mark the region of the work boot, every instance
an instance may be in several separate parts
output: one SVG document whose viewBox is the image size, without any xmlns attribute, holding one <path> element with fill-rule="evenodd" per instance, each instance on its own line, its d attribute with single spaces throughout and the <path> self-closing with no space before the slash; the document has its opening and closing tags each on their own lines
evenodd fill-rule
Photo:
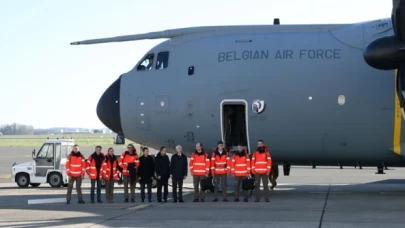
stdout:
<svg viewBox="0 0 405 228">
<path fill-rule="evenodd" d="M 128 199 L 126 198 L 124 202 L 127 203 L 128 203 Z"/>
<path fill-rule="evenodd" d="M 177 200 L 173 200 L 173 203 L 177 203 Z"/>
<path fill-rule="evenodd" d="M 92 204 L 95 203 L 94 199 L 92 199 L 91 202 Z"/>
<path fill-rule="evenodd" d="M 222 202 L 228 202 L 227 198 L 226 198 L 222 200 L 224 201 Z"/>
<path fill-rule="evenodd" d="M 131 199 L 131 202 L 134 203 L 135 203 L 135 199 Z"/>
<path fill-rule="evenodd" d="M 214 199 L 213 202 L 218 202 L 218 199 Z"/>
<path fill-rule="evenodd" d="M 265 202 L 270 202 L 270 199 L 265 199 Z"/>
<path fill-rule="evenodd" d="M 240 199 L 236 198 L 235 197 L 234 202 L 239 202 L 239 200 Z"/>
<path fill-rule="evenodd" d="M 193 202 L 199 202 L 199 199 L 194 199 Z"/>
<path fill-rule="evenodd" d="M 205 200 L 203 199 L 201 199 L 200 202 L 205 202 Z"/>
<path fill-rule="evenodd" d="M 144 203 L 144 199 L 141 199 L 141 202 Z"/>
<path fill-rule="evenodd" d="M 147 199 L 149 200 L 147 201 L 151 203 L 152 202 L 151 199 Z"/>
<path fill-rule="evenodd" d="M 255 199 L 255 202 L 260 202 L 260 199 Z"/>
<path fill-rule="evenodd" d="M 245 197 L 244 202 L 248 202 L 248 199 L 246 198 Z"/>
<path fill-rule="evenodd" d="M 184 201 L 183 200 L 179 200 L 180 203 L 184 203 Z"/>
<path fill-rule="evenodd" d="M 80 204 L 84 204 L 86 203 L 82 200 L 79 200 L 78 203 Z"/>
<path fill-rule="evenodd" d="M 167 199 L 164 199 L 164 202 L 167 203 Z"/>
<path fill-rule="evenodd" d="M 66 204 L 70 204 L 70 200 L 67 200 Z"/>
<path fill-rule="evenodd" d="M 100 199 L 96 201 L 98 202 L 96 203 L 103 203 Z"/>
<path fill-rule="evenodd" d="M 277 185 L 277 183 L 273 184 L 272 185 L 270 188 L 272 191 Z"/>
</svg>

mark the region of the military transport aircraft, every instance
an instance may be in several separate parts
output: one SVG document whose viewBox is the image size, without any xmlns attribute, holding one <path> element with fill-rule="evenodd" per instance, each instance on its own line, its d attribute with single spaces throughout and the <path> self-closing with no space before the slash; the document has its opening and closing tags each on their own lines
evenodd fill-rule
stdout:
<svg viewBox="0 0 405 228">
<path fill-rule="evenodd" d="M 344 166 L 376 166 L 381 173 L 384 166 L 405 166 L 403 147 L 404 131 L 401 111 L 405 104 L 404 94 L 405 84 L 405 1 L 393 0 L 392 18 L 349 24 L 280 25 L 278 18 L 273 25 L 216 26 L 181 28 L 149 33 L 73 42 L 74 45 L 168 38 L 145 54 L 132 70 L 121 75 L 103 94 L 97 106 L 97 113 L 100 120 L 113 131 L 139 143 L 155 148 L 165 145 L 170 150 L 180 143 L 188 156 L 194 150 L 196 142 L 201 142 L 208 151 L 215 147 L 218 140 L 223 140 L 229 149 L 242 142 L 250 151 L 255 151 L 257 140 L 262 139 L 268 145 L 275 163 L 284 165 L 284 174 L 288 176 L 291 165 Z"/>
</svg>

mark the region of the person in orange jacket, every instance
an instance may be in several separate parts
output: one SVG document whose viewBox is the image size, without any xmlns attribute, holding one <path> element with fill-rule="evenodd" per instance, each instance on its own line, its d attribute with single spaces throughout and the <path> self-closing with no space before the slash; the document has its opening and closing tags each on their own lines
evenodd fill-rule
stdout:
<svg viewBox="0 0 405 228">
<path fill-rule="evenodd" d="M 105 189 L 106 199 L 108 203 L 113 203 L 113 199 L 114 181 L 118 180 L 118 162 L 116 157 L 114 154 L 114 149 L 110 147 L 108 150 L 108 152 L 105 156 L 100 172 L 100 182 L 103 178 L 105 181 Z"/>
<path fill-rule="evenodd" d="M 222 141 L 217 142 L 217 148 L 213 153 L 212 151 L 211 162 L 211 172 L 214 178 L 215 187 L 214 198 L 213 202 L 218 202 L 219 188 L 219 184 L 221 181 L 222 187 L 223 201 L 228 203 L 227 196 L 226 188 L 227 186 L 227 174 L 230 173 L 231 167 L 229 155 L 228 151 L 225 149 Z"/>
<path fill-rule="evenodd" d="M 104 154 L 101 152 L 102 148 L 101 146 L 96 146 L 95 151 L 95 152 L 91 154 L 87 160 L 87 172 L 91 181 L 91 190 L 90 188 L 91 203 L 94 203 L 94 196 L 95 186 L 97 183 L 97 203 L 102 203 L 101 198 L 101 189 L 100 172 L 102 164 L 104 160 Z"/>
<path fill-rule="evenodd" d="M 84 157 L 79 150 L 79 146 L 76 144 L 71 152 L 67 157 L 66 164 L 66 171 L 68 178 L 69 176 L 69 181 L 67 189 L 67 204 L 70 204 L 71 199 L 71 195 L 74 183 L 75 181 L 76 183 L 76 189 L 78 197 L 78 203 L 81 204 L 85 204 L 82 197 L 82 192 L 81 187 L 82 181 L 84 178 L 86 166 L 85 159 Z"/>
<path fill-rule="evenodd" d="M 270 154 L 267 147 L 263 142 L 263 140 L 259 140 L 258 142 L 258 146 L 257 150 L 253 153 L 251 163 L 252 172 L 255 176 L 255 202 L 260 202 L 260 180 L 262 180 L 264 189 L 264 197 L 266 202 L 270 202 L 269 196 L 268 177 L 270 173 L 272 162 Z"/>
<path fill-rule="evenodd" d="M 249 155 L 245 149 L 244 149 L 242 144 L 238 144 L 238 151 L 233 154 L 231 164 L 231 170 L 232 174 L 235 178 L 235 189 L 234 187 L 235 197 L 234 202 L 239 202 L 239 192 L 242 181 L 248 177 L 250 175 L 251 171 L 251 166 L 250 162 L 251 162 Z M 247 190 L 243 190 L 244 200 L 244 202 L 248 202 L 248 192 Z"/>
<path fill-rule="evenodd" d="M 209 173 L 210 165 L 210 161 L 208 157 L 208 155 L 203 149 L 201 143 L 197 143 L 196 145 L 196 149 L 192 154 L 190 160 L 189 166 L 191 175 L 193 176 L 194 194 L 194 198 L 193 202 L 199 202 L 199 198 L 203 203 L 205 200 L 205 192 L 201 189 L 199 192 L 199 186 L 202 186 L 202 181 L 206 178 L 208 177 Z"/>
<path fill-rule="evenodd" d="M 139 164 L 139 158 L 136 150 L 133 144 L 128 144 L 127 149 L 127 151 L 123 152 L 118 161 L 119 165 L 122 169 L 122 173 L 124 181 L 124 193 L 125 201 L 123 202 L 127 203 L 128 201 L 128 184 L 130 185 L 131 197 L 131 202 L 135 203 L 135 192 L 136 182 Z"/>
</svg>

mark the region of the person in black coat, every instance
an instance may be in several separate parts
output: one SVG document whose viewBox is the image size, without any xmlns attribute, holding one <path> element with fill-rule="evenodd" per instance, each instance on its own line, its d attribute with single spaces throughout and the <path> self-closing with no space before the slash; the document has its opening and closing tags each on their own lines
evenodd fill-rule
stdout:
<svg viewBox="0 0 405 228">
<path fill-rule="evenodd" d="M 173 202 L 177 202 L 177 199 L 179 199 L 179 202 L 184 202 L 182 198 L 182 194 L 183 180 L 186 179 L 188 172 L 188 164 L 187 157 L 183 154 L 182 153 L 182 146 L 177 144 L 176 149 L 177 153 L 172 155 L 171 160 L 171 166 L 170 164 L 171 172 L 172 184 Z M 177 196 L 177 185 L 179 189 L 179 193 Z"/>
<path fill-rule="evenodd" d="M 138 177 L 141 187 L 141 198 L 142 202 L 144 202 L 145 196 L 145 185 L 147 186 L 148 194 L 148 201 L 151 202 L 152 190 L 152 183 L 154 176 L 154 169 L 155 169 L 153 157 L 149 155 L 149 151 L 148 148 L 144 147 L 142 148 L 143 152 L 143 155 L 139 158 L 140 164 L 138 170 Z"/>
<path fill-rule="evenodd" d="M 168 180 L 170 177 L 170 162 L 169 158 L 166 153 L 166 149 L 163 145 L 160 149 L 160 151 L 155 158 L 155 169 L 157 180 L 157 194 L 158 202 L 162 202 L 162 187 L 164 187 L 164 193 L 163 198 L 164 202 L 167 202 L 168 190 Z"/>
</svg>

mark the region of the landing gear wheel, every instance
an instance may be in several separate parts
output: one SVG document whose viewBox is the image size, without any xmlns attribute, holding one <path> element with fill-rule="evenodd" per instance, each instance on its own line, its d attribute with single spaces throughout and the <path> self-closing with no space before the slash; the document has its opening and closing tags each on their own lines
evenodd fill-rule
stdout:
<svg viewBox="0 0 405 228">
<path fill-rule="evenodd" d="M 40 183 L 31 183 L 30 185 L 35 188 L 35 187 L 39 187 L 40 185 Z"/>
<path fill-rule="evenodd" d="M 17 185 L 22 188 L 24 188 L 28 187 L 29 183 L 30 183 L 30 179 L 28 175 L 29 174 L 22 173 L 24 174 L 18 174 L 16 178 Z"/>
<path fill-rule="evenodd" d="M 50 186 L 54 188 L 58 188 L 62 186 L 63 182 L 62 180 L 62 176 L 58 173 L 54 173 L 50 174 L 49 178 L 49 182 Z"/>
</svg>

